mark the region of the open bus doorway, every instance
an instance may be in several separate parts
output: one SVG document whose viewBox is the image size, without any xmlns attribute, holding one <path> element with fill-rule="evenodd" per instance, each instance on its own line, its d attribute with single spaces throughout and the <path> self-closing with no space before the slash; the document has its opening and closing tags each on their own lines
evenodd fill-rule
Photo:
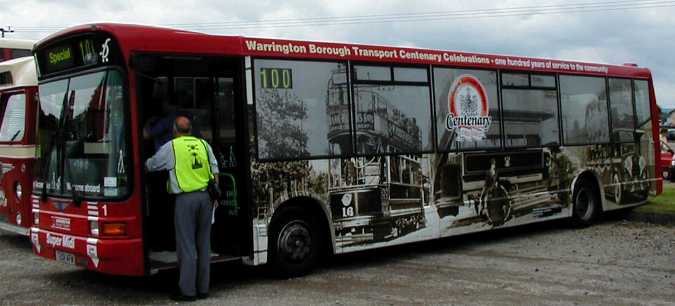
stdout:
<svg viewBox="0 0 675 306">
<path fill-rule="evenodd" d="M 216 209 L 211 237 L 212 256 L 214 260 L 226 260 L 242 257 L 242 243 L 248 237 L 235 229 L 245 227 L 246 211 L 241 207 L 244 203 L 239 195 L 245 190 L 241 180 L 244 148 L 240 129 L 242 109 L 234 102 L 244 98 L 239 94 L 240 81 L 235 77 L 241 61 L 212 57 L 191 57 L 144 54 L 134 57 L 137 73 L 137 87 L 140 122 L 143 128 L 142 161 L 146 160 L 155 153 L 159 146 L 172 139 L 173 125 L 176 116 L 187 116 L 192 120 L 193 135 L 207 141 L 213 149 L 220 168 L 220 183 L 223 196 Z M 144 174 L 145 198 L 145 248 L 148 253 L 152 269 L 173 266 L 176 261 L 175 248 L 174 197 L 166 192 L 167 171 L 155 174 L 149 173 Z"/>
</svg>

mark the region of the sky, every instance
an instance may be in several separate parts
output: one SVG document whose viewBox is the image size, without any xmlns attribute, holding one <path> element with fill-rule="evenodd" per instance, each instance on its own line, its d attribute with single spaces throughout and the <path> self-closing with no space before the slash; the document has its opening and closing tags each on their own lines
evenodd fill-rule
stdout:
<svg viewBox="0 0 675 306">
<path fill-rule="evenodd" d="M 675 1 L 657 0 L 599 0 L 543 1 L 522 0 L 486 1 L 482 0 L 462 1 L 445 1 L 427 0 L 405 1 L 364 0 L 218 1 L 211 0 L 197 1 L 182 0 L 142 1 L 119 0 L 97 1 L 73 0 L 50 1 L 28 0 L 0 0 L 0 28 L 10 26 L 17 30 L 6 37 L 37 40 L 68 26 L 94 22 L 114 22 L 159 25 L 214 34 L 234 35 L 372 44 L 548 58 L 613 64 L 634 63 L 652 70 L 658 104 L 667 108 L 675 108 L 675 56 L 670 55 L 675 48 Z M 359 17 L 357 22 L 340 22 L 341 18 Z M 233 22 L 241 26 L 243 22 L 255 22 L 245 27 L 232 28 Z M 289 20 L 299 20 L 302 26 L 289 26 Z M 306 23 L 324 20 L 320 25 Z M 442 14 L 430 19 L 430 13 Z"/>
</svg>

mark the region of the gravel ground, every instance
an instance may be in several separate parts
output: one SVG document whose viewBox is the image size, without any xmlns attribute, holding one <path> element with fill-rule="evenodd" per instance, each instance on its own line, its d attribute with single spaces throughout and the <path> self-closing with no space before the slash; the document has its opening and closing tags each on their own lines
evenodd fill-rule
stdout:
<svg viewBox="0 0 675 306">
<path fill-rule="evenodd" d="M 308 304 L 331 305 L 398 305 L 459 304 L 504 305 L 542 304 L 553 305 L 599 304 L 608 305 L 675 305 L 675 228 L 625 221 L 620 216 L 609 218 L 595 226 L 583 229 L 572 229 L 563 222 L 553 222 L 516 228 L 335 257 L 312 274 L 301 278 L 282 280 L 268 276 L 264 269 L 230 264 L 214 265 L 211 297 L 193 304 L 218 305 L 303 305 Z M 111 277 L 44 260 L 32 255 L 29 240 L 22 237 L 0 233 L 0 304 L 16 305 L 21 304 L 37 305 L 54 304 L 84 305 L 95 304 L 170 304 L 168 297 L 174 287 L 176 272 L 168 272 L 146 278 Z"/>
</svg>

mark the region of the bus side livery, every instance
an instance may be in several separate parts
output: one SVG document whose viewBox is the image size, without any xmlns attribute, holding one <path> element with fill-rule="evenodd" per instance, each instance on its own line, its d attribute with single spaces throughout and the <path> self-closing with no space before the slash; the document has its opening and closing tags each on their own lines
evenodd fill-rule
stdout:
<svg viewBox="0 0 675 306">
<path fill-rule="evenodd" d="M 32 172 L 35 159 L 35 127 L 37 87 L 37 77 L 33 57 L 24 57 L 0 62 L 0 187 L 0 229 L 27 236 L 32 223 L 31 204 L 32 180 Z"/>
<path fill-rule="evenodd" d="M 195 132 L 212 144 L 218 160 L 224 197 L 219 200 L 212 231 L 212 261 L 238 260 L 250 265 L 271 263 L 286 276 L 306 273 L 324 252 L 343 253 L 568 217 L 581 225 L 590 225 L 601 212 L 644 204 L 648 195 L 662 192 L 655 159 L 658 152 L 656 110 L 651 74 L 645 68 L 542 59 L 406 48 L 221 36 L 134 25 L 96 24 L 67 29 L 38 43 L 35 50 L 39 71 L 40 95 L 38 135 L 39 164 L 34 183 L 32 242 L 36 255 L 110 274 L 143 275 L 176 266 L 171 201 L 165 193 L 165 176 L 143 173 L 143 162 L 154 153 L 155 144 L 144 131 L 183 112 L 192 117 Z"/>
</svg>

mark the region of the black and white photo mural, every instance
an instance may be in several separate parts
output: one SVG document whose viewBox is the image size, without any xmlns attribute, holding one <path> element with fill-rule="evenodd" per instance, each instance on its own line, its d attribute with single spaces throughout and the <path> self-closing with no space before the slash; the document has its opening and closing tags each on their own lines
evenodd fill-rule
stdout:
<svg viewBox="0 0 675 306">
<path fill-rule="evenodd" d="M 438 67 L 351 64 L 336 62 L 258 59 L 253 62 L 257 158 L 251 158 L 256 222 L 266 225 L 276 209 L 286 201 L 300 197 L 322 203 L 332 225 L 336 251 L 340 253 L 523 224 L 572 215 L 571 184 L 580 171 L 593 169 L 607 188 L 604 193 L 608 207 L 634 204 L 645 199 L 649 183 L 631 183 L 650 176 L 647 169 L 655 161 L 642 158 L 638 152 L 650 150 L 648 95 L 644 84 L 629 80 L 579 76 Z M 610 136 L 610 121 L 614 128 Z"/>
</svg>

